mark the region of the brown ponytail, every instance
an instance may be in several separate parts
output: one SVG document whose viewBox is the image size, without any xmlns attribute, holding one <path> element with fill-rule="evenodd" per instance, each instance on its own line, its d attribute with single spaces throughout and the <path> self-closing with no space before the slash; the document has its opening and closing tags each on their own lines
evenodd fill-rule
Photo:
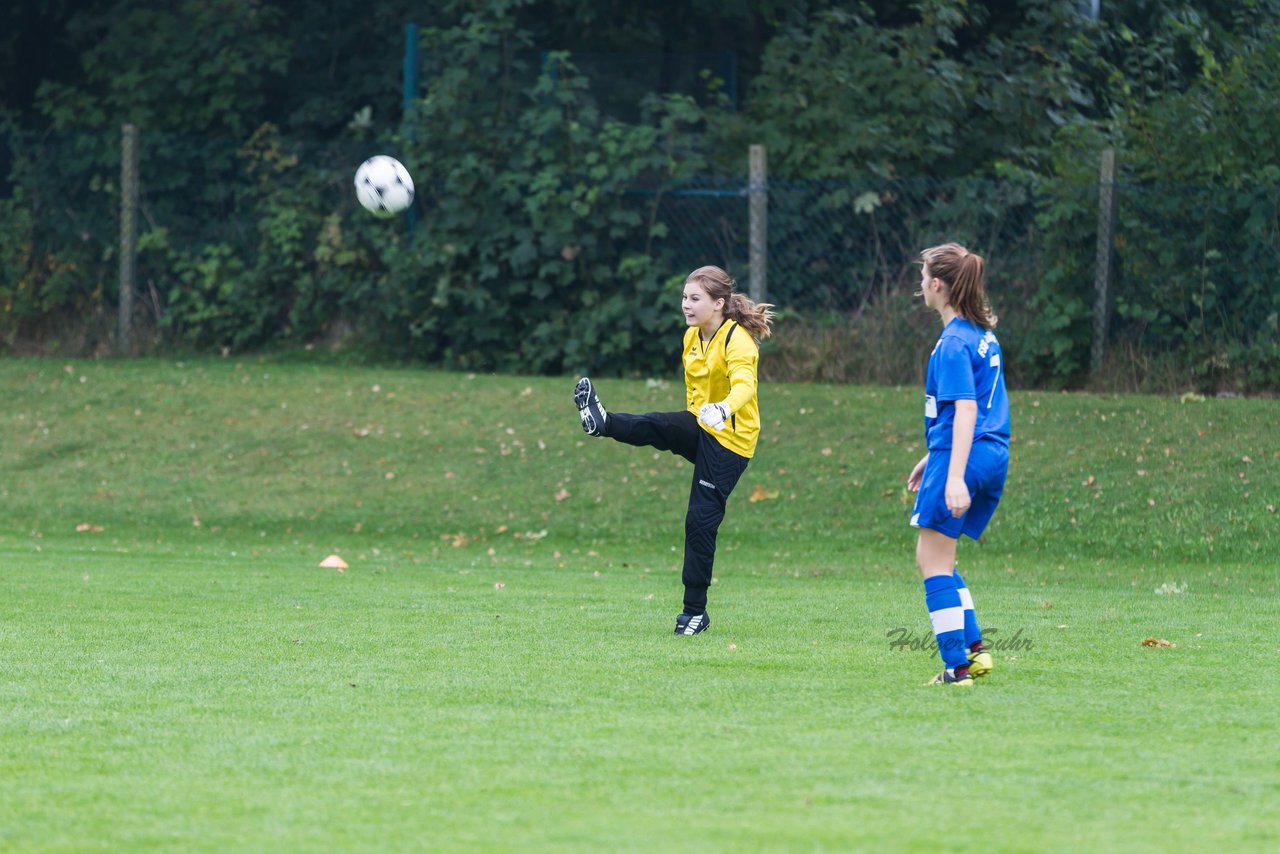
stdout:
<svg viewBox="0 0 1280 854">
<path fill-rule="evenodd" d="M 921 254 L 921 259 L 930 277 L 942 280 L 949 288 L 948 301 L 959 315 L 988 330 L 994 329 L 999 319 L 991 310 L 986 294 L 985 262 L 982 257 L 955 243 L 949 243 L 924 250 Z"/>
</svg>

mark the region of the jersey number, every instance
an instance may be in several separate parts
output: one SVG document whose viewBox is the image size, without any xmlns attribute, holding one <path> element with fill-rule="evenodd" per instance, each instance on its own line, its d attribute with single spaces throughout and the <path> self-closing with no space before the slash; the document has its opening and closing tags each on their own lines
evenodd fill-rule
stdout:
<svg viewBox="0 0 1280 854">
<path fill-rule="evenodd" d="M 996 375 L 993 381 L 992 391 L 988 403 L 988 409 L 990 410 L 994 399 L 994 395 L 998 386 L 1001 364 L 1000 356 L 998 353 L 992 355 L 989 363 L 991 367 L 996 368 Z"/>
</svg>

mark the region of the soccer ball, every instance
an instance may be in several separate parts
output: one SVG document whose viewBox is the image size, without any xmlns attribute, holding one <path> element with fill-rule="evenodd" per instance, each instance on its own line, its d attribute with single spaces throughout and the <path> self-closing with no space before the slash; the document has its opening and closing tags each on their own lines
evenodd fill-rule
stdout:
<svg viewBox="0 0 1280 854">
<path fill-rule="evenodd" d="M 404 211 L 411 205 L 414 197 L 414 184 L 408 172 L 400 162 L 390 156 L 378 155 L 365 161 L 357 170 L 354 181 L 357 199 L 364 208 L 380 218 L 388 218 Z"/>
</svg>

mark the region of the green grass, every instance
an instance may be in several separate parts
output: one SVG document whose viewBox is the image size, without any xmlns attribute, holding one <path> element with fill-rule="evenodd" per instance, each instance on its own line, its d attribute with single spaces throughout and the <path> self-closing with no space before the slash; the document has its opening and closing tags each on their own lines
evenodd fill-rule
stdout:
<svg viewBox="0 0 1280 854">
<path fill-rule="evenodd" d="M 937 668 L 936 652 L 889 647 L 893 631 L 927 632 L 902 480 L 922 451 L 918 389 L 769 385 L 763 391 L 766 439 L 729 506 L 711 598 L 712 631 L 691 640 L 668 635 L 679 604 L 680 541 L 689 470 L 683 460 L 583 437 L 568 399 L 572 381 L 248 361 L 72 363 L 0 361 L 5 400 L 0 479 L 0 850 L 650 850 L 692 843 L 714 850 L 1273 850 L 1280 843 L 1276 584 L 1280 454 L 1273 402 L 1017 393 L 1010 488 L 983 544 L 963 543 L 960 560 L 986 626 L 1023 643 L 998 651 L 996 673 L 967 693 L 922 687 Z M 638 411 L 678 406 L 679 385 L 605 380 L 600 391 L 611 408 Z M 352 564 L 343 574 L 316 565 L 334 552 Z M 1148 636 L 1176 645 L 1146 649 Z"/>
</svg>

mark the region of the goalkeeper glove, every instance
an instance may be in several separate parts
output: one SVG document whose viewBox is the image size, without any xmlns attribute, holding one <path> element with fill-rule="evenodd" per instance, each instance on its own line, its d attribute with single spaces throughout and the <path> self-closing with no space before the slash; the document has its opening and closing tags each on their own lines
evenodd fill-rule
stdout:
<svg viewBox="0 0 1280 854">
<path fill-rule="evenodd" d="M 726 402 L 705 404 L 699 411 L 699 420 L 708 427 L 718 431 L 724 428 L 726 419 L 732 414 Z"/>
</svg>

